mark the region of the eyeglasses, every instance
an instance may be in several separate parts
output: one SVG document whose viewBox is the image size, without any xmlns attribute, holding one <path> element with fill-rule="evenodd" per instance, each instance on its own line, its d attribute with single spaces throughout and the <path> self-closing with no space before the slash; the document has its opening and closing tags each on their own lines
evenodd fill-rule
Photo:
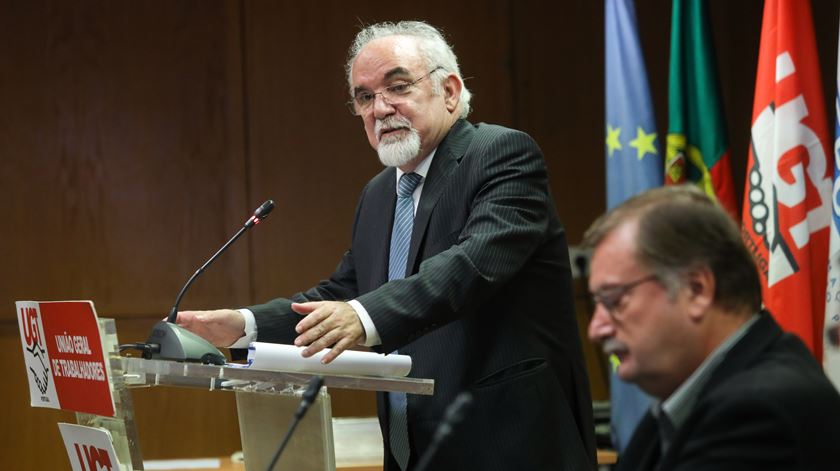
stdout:
<svg viewBox="0 0 840 471">
<path fill-rule="evenodd" d="M 628 283 L 606 286 L 590 294 L 595 305 L 600 304 L 607 310 L 611 317 L 615 319 L 617 316 L 619 306 L 624 297 L 634 288 L 644 283 L 651 281 L 658 281 L 657 275 L 649 275 L 640 279 Z"/>
<path fill-rule="evenodd" d="M 357 91 L 352 99 L 347 104 L 350 111 L 354 116 L 358 116 L 366 112 L 374 103 L 377 95 L 381 96 L 386 103 L 393 105 L 401 103 L 404 98 L 411 93 L 412 89 L 420 82 L 435 72 L 444 68 L 439 66 L 430 71 L 426 74 L 410 82 L 398 82 L 384 88 L 379 92 L 374 92 L 362 90 Z"/>
</svg>

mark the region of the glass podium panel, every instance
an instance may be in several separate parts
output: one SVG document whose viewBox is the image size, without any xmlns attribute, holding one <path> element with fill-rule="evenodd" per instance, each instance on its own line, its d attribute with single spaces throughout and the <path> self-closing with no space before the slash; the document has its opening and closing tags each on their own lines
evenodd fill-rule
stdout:
<svg viewBox="0 0 840 471">
<path fill-rule="evenodd" d="M 136 429 L 130 390 L 134 388 L 153 387 L 182 387 L 231 392 L 236 394 L 242 445 L 247 471 L 265 470 L 280 444 L 299 404 L 300 397 L 315 374 L 251 369 L 231 366 L 204 365 L 200 364 L 119 356 L 116 332 L 113 319 L 100 319 L 104 351 L 109 353 L 108 374 L 113 391 L 117 415 L 113 418 L 77 413 L 78 424 L 107 428 L 111 432 L 117 454 L 124 469 L 142 470 L 143 466 Z M 326 389 L 332 388 L 395 392 L 430 395 L 434 393 L 434 381 L 429 379 L 320 374 L 324 380 L 324 388 L 299 425 L 275 468 L 305 471 L 333 471 L 335 466 L 330 397 Z"/>
<path fill-rule="evenodd" d="M 237 392 L 236 396 L 242 446 L 246 471 L 265 471 L 270 463 L 289 427 L 290 422 L 299 404 L 298 397 L 248 392 Z M 335 470 L 334 450 L 330 398 L 325 389 L 322 389 L 317 399 L 298 425 L 279 460 L 273 470 L 330 471 Z"/>
</svg>

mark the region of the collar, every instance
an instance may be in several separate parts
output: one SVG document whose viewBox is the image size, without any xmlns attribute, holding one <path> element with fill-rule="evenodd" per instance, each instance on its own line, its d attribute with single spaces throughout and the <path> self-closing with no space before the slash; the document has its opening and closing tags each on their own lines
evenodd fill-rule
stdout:
<svg viewBox="0 0 840 471">
<path fill-rule="evenodd" d="M 426 175 L 427 175 L 433 159 L 438 148 L 435 148 L 428 156 L 421 161 L 413 171 L 413 172 L 418 174 L 422 177 L 421 184 L 425 179 Z M 396 183 L 398 183 L 401 177 L 404 173 L 399 167 L 395 167 L 396 171 Z"/>
<path fill-rule="evenodd" d="M 719 345 L 688 378 L 664 401 L 655 401 L 651 408 L 652 414 L 658 419 L 660 413 L 665 414 L 673 426 L 675 432 L 679 430 L 685 423 L 693 410 L 700 393 L 708 382 L 713 373 L 724 359 L 726 355 L 744 336 L 753 324 L 761 317 L 756 313 Z"/>
</svg>

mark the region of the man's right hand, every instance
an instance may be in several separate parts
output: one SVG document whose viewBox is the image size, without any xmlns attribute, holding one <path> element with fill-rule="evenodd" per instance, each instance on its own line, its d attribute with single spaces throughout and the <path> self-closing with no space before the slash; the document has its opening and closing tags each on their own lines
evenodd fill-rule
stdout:
<svg viewBox="0 0 840 471">
<path fill-rule="evenodd" d="M 240 311 L 228 309 L 206 311 L 179 311 L 176 323 L 180 326 L 204 338 L 217 347 L 228 347 L 244 335 L 245 319 Z"/>
</svg>

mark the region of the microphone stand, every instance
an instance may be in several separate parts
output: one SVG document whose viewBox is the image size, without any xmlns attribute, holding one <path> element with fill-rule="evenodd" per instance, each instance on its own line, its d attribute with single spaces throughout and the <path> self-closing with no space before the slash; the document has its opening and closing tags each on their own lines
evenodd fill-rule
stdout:
<svg viewBox="0 0 840 471">
<path fill-rule="evenodd" d="M 416 471 L 424 471 L 429 465 L 432 459 L 443 441 L 451 435 L 454 427 L 463 420 L 466 411 L 472 403 L 472 393 L 463 390 L 447 408 L 441 421 L 433 436 L 430 444 L 414 469 Z"/>
<path fill-rule="evenodd" d="M 307 388 L 303 395 L 299 406 L 294 415 L 293 420 L 290 425 L 271 461 L 266 470 L 272 471 L 289 441 L 293 433 L 305 414 L 314 402 L 319 391 L 324 381 L 322 376 L 316 375 L 311 379 Z"/>
</svg>

